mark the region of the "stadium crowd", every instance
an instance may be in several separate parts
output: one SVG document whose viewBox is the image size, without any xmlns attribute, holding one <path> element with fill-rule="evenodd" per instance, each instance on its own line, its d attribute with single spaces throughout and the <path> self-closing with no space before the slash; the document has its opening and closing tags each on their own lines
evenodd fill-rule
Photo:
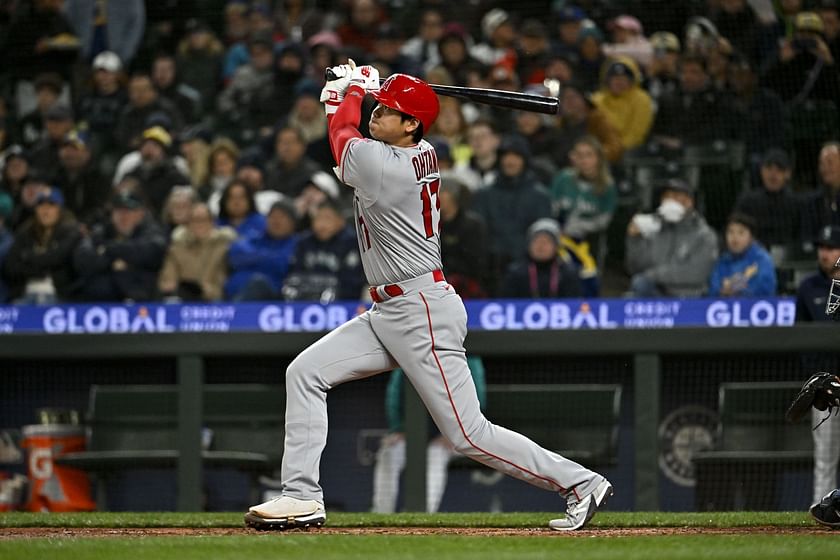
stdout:
<svg viewBox="0 0 840 560">
<path fill-rule="evenodd" d="M 794 291 L 789 264 L 804 261 L 816 272 L 816 251 L 833 254 L 840 248 L 840 72 L 840 1 L 636 0 L 527 1 L 506 9 L 488 0 L 453 3 L 436 0 L 255 0 L 105 0 L 0 1 L 0 164 L 0 302 L 113 301 L 317 300 L 358 299 L 365 293 L 348 190 L 333 177 L 325 114 L 318 100 L 326 68 L 349 59 L 378 66 L 381 76 L 403 71 L 434 83 L 513 90 L 560 97 L 560 115 L 512 111 L 441 97 L 440 115 L 426 137 L 435 145 L 441 170 L 441 236 L 446 277 L 464 297 L 679 296 L 759 296 Z M 603 286 L 603 270 L 618 269 L 624 284 Z"/>
</svg>

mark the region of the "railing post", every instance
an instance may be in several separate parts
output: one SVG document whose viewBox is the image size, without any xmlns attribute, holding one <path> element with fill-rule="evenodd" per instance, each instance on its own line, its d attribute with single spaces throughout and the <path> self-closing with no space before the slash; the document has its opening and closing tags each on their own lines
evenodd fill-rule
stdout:
<svg viewBox="0 0 840 560">
<path fill-rule="evenodd" d="M 661 369 L 660 356 L 656 354 L 635 354 L 634 359 L 634 399 L 635 415 L 634 422 L 635 446 L 634 468 L 635 474 L 635 511 L 656 511 L 660 508 L 658 481 L 659 477 L 658 456 L 659 452 L 658 437 L 658 428 L 660 413 L 660 383 Z"/>
<path fill-rule="evenodd" d="M 414 388 L 406 377 L 403 392 L 405 416 L 406 460 L 405 476 L 403 487 L 405 489 L 404 506 L 405 511 L 425 512 L 426 508 L 426 451 L 428 439 L 428 414 L 422 401 Z"/>
<path fill-rule="evenodd" d="M 201 448 L 201 436 L 203 412 L 203 396 L 204 370 L 203 357 L 196 355 L 182 355 L 177 357 L 178 401 L 178 440 L 179 458 L 177 468 L 177 486 L 178 490 L 177 505 L 178 511 L 202 511 L 202 484 L 203 478 Z"/>
</svg>

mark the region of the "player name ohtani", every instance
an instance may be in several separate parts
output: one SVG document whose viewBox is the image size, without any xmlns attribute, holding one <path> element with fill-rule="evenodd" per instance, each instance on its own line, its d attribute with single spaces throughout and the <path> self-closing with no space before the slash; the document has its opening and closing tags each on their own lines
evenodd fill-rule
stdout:
<svg viewBox="0 0 840 560">
<path fill-rule="evenodd" d="M 439 172 L 438 163 L 435 152 L 431 150 L 425 150 L 412 158 L 412 164 L 415 172 L 416 178 L 419 181 L 431 174 Z"/>
</svg>

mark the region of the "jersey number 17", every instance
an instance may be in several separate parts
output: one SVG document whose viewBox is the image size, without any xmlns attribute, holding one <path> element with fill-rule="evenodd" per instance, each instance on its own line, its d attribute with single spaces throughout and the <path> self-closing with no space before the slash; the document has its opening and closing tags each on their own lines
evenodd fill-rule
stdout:
<svg viewBox="0 0 840 560">
<path fill-rule="evenodd" d="M 439 217 L 440 203 L 439 194 L 440 182 L 439 178 L 426 183 L 420 183 L 420 196 L 422 203 L 422 213 L 425 235 L 427 239 L 431 238 L 440 231 L 440 221 L 438 217 L 438 227 L 436 232 L 433 226 L 432 201 L 433 196 L 435 200 L 435 208 Z"/>
</svg>

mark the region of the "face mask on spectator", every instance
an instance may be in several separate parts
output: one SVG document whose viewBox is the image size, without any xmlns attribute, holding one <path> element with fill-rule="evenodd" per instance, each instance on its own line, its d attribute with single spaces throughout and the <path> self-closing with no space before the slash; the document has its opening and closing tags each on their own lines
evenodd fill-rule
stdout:
<svg viewBox="0 0 840 560">
<path fill-rule="evenodd" d="M 682 220 L 686 213 L 686 207 L 675 200 L 671 199 L 666 199 L 659 205 L 657 212 L 666 222 L 672 223 L 676 223 Z"/>
</svg>

